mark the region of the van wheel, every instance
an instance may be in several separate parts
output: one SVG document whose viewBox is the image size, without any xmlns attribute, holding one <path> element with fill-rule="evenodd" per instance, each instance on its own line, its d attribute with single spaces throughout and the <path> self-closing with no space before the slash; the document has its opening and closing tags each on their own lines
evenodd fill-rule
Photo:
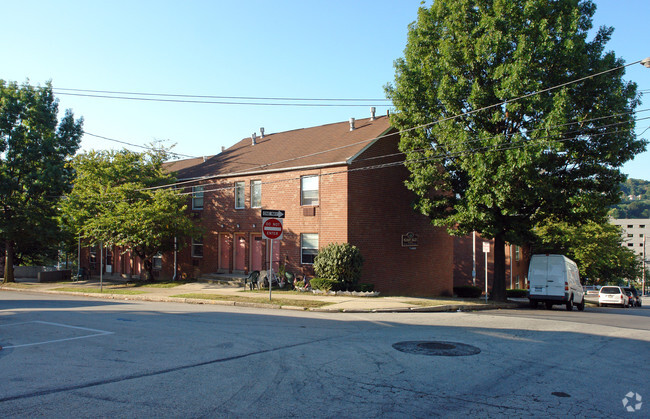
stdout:
<svg viewBox="0 0 650 419">
<path fill-rule="evenodd" d="M 572 299 L 569 299 L 566 304 L 566 310 L 568 311 L 572 311 L 573 308 L 573 304 Z"/>
<path fill-rule="evenodd" d="M 552 309 L 553 304 L 549 302 L 546 302 L 545 305 L 546 309 L 550 310 L 551 309 Z"/>
<path fill-rule="evenodd" d="M 530 302 L 529 300 L 529 304 L 530 308 L 535 309 L 537 308 L 538 304 L 538 302 L 536 301 L 531 300 Z"/>
<path fill-rule="evenodd" d="M 581 303 L 577 304 L 577 307 L 579 311 L 584 311 L 585 305 L 585 301 L 583 296 L 583 299 Z"/>
</svg>

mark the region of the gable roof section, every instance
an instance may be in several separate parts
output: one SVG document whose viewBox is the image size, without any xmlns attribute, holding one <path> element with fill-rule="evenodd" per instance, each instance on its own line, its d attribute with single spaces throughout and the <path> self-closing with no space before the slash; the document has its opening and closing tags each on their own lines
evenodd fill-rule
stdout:
<svg viewBox="0 0 650 419">
<path fill-rule="evenodd" d="M 166 164 L 167 170 L 177 172 L 178 180 L 212 177 L 222 177 L 269 172 L 293 170 L 301 168 L 315 168 L 336 165 L 347 164 L 377 139 L 390 129 L 390 122 L 388 116 L 379 116 L 372 121 L 368 118 L 355 121 L 355 129 L 351 131 L 348 121 L 266 135 L 262 138 L 257 136 L 256 144 L 252 146 L 252 138 L 246 138 L 217 155 L 204 158 L 199 158 L 175 161 Z"/>
</svg>

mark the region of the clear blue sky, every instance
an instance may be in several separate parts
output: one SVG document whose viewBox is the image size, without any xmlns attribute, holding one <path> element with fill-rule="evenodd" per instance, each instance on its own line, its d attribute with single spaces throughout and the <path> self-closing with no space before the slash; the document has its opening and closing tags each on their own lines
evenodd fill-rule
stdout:
<svg viewBox="0 0 650 419">
<path fill-rule="evenodd" d="M 65 1 L 2 0 L 2 36 L 0 40 L 0 79 L 39 84 L 51 79 L 55 88 L 218 96 L 255 97 L 384 99 L 383 86 L 394 78 L 393 60 L 401 56 L 406 43 L 407 25 L 415 19 L 420 0 L 250 1 Z M 367 117 L 372 104 L 383 114 L 388 109 L 386 101 L 365 102 L 359 107 L 314 107 L 168 103 L 93 98 L 58 95 L 61 110 L 70 108 L 85 119 L 84 129 L 90 133 L 143 146 L 156 139 L 178 144 L 174 151 L 192 156 L 213 155 L 263 127 L 269 133 Z M 649 30 L 650 0 L 596 0 L 597 8 L 594 26 L 607 25 L 616 29 L 608 48 L 630 63 L 650 56 Z M 650 70 L 637 65 L 627 70 L 626 77 L 648 92 L 640 109 L 650 108 Z M 650 180 L 650 151 L 624 166 L 623 171 L 631 177 Z M 85 135 L 82 144 L 83 149 L 122 148 L 121 144 Z M 639 121 L 638 134 L 650 126 L 650 121 Z M 650 138 L 650 129 L 642 137 Z"/>
</svg>

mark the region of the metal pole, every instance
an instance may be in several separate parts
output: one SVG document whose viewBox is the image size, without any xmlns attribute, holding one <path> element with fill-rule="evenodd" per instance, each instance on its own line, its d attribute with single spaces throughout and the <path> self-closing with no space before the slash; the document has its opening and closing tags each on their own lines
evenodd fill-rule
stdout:
<svg viewBox="0 0 650 419">
<path fill-rule="evenodd" d="M 272 296 L 272 287 L 273 271 L 272 266 L 273 260 L 273 241 L 275 241 L 271 239 L 269 240 L 270 244 L 270 248 L 269 265 L 269 279 L 268 277 L 269 285 L 269 299 L 271 302 Z"/>
<path fill-rule="evenodd" d="M 472 242 L 473 243 L 472 248 L 473 261 L 472 270 L 472 278 L 473 286 L 476 286 L 476 233 L 477 232 L 473 231 L 472 236 L 473 239 Z"/>
<path fill-rule="evenodd" d="M 643 265 L 642 263 L 643 269 L 643 273 L 641 285 L 641 294 L 642 296 L 645 295 L 645 233 L 643 236 Z"/>
<path fill-rule="evenodd" d="M 104 243 L 100 242 L 100 292 L 103 292 L 103 244 Z"/>
<path fill-rule="evenodd" d="M 486 304 L 488 301 L 488 253 L 484 253 L 485 263 L 485 298 Z"/>
</svg>

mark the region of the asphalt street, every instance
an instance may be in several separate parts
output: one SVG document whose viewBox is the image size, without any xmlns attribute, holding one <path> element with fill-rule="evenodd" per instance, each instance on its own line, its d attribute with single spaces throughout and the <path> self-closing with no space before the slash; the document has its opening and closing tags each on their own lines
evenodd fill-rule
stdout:
<svg viewBox="0 0 650 419">
<path fill-rule="evenodd" d="M 627 407 L 639 408 L 634 414 L 647 417 L 650 406 L 648 352 L 650 348 L 650 309 L 587 308 L 584 312 L 560 310 L 528 309 L 441 313 L 327 313 L 140 301 L 109 301 L 63 295 L 0 291 L 0 416 L 5 417 L 356 417 L 476 417 L 527 416 L 630 417 Z M 639 405 L 635 397 L 647 398 Z"/>
</svg>

